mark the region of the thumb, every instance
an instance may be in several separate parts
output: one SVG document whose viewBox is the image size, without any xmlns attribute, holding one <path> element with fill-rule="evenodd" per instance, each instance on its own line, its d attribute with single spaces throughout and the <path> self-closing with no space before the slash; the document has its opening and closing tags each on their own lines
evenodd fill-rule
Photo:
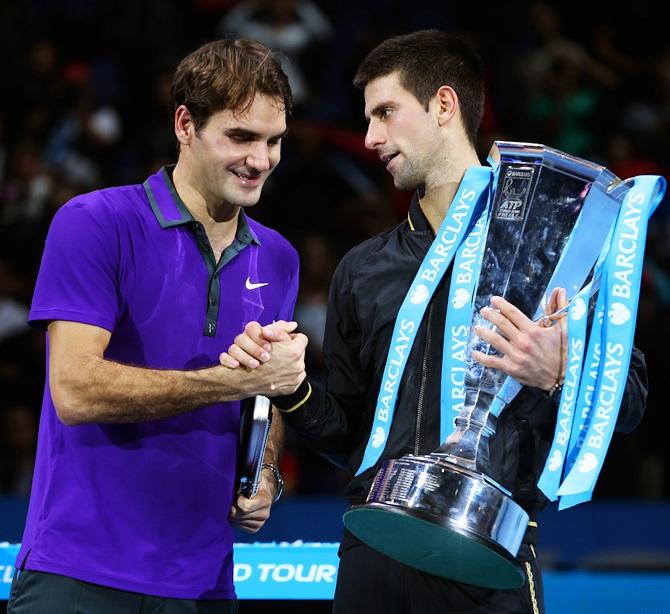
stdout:
<svg viewBox="0 0 670 614">
<path fill-rule="evenodd" d="M 297 322 L 292 322 L 278 321 L 265 326 L 262 329 L 263 336 L 269 341 L 274 342 L 289 341 L 291 338 L 290 333 L 294 331 L 298 326 Z"/>
</svg>

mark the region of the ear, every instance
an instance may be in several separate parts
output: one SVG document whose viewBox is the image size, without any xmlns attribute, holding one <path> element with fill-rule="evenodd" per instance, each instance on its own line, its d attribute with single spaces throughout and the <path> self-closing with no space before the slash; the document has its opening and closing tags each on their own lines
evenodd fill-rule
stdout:
<svg viewBox="0 0 670 614">
<path fill-rule="evenodd" d="M 435 100 L 437 107 L 437 113 L 438 125 L 442 126 L 449 122 L 459 109 L 459 101 L 456 92 L 449 86 L 444 85 L 438 89 L 434 100 Z"/>
<path fill-rule="evenodd" d="M 185 105 L 181 105 L 175 110 L 174 125 L 175 134 L 180 145 L 188 145 L 195 133 L 195 126 L 189 110 Z"/>
</svg>

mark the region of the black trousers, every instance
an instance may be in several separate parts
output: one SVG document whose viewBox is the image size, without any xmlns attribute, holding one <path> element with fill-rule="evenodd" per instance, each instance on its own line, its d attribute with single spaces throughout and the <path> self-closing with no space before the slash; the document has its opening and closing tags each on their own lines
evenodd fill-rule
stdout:
<svg viewBox="0 0 670 614">
<path fill-rule="evenodd" d="M 526 575 L 526 581 L 521 588 L 512 590 L 494 590 L 448 581 L 406 566 L 358 542 L 341 551 L 333 614 L 466 614 L 544 614 L 544 598 L 541 571 L 532 547 L 522 543 L 518 558 Z"/>
<path fill-rule="evenodd" d="M 7 614 L 238 614 L 238 604 L 236 600 L 197 600 L 165 598 L 145 595 L 101 586 L 54 574 L 25 570 L 16 572 L 12 583 L 7 610 Z"/>
</svg>

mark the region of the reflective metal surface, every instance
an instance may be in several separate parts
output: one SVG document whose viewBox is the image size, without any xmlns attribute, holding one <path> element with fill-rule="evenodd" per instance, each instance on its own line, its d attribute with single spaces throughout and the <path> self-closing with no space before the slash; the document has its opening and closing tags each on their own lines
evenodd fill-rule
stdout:
<svg viewBox="0 0 670 614">
<path fill-rule="evenodd" d="M 528 515 L 503 489 L 489 478 L 434 456 L 407 456 L 400 459 L 386 461 L 376 476 L 365 505 L 352 507 L 344 516 L 345 526 L 356 535 L 364 535 L 364 541 L 377 550 L 397 560 L 437 576 L 492 588 L 513 588 L 523 585 L 524 577 L 515 559 L 528 523 Z"/>
</svg>

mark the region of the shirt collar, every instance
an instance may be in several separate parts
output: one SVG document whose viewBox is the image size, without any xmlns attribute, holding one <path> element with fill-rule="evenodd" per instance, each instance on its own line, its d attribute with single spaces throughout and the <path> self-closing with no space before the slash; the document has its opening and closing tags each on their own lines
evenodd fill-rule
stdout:
<svg viewBox="0 0 670 614">
<path fill-rule="evenodd" d="M 172 181 L 173 165 L 167 167 L 163 167 L 145 181 L 143 185 L 153 212 L 161 228 L 165 229 L 185 225 L 197 223 L 177 192 Z M 260 241 L 249 225 L 247 216 L 240 207 L 238 219 L 236 238 L 244 244 L 254 243 L 260 246 Z"/>
<path fill-rule="evenodd" d="M 411 231 L 428 231 L 433 232 L 431 227 L 420 205 L 419 200 L 418 192 L 415 192 L 411 200 L 408 212 L 408 222 Z"/>
</svg>

